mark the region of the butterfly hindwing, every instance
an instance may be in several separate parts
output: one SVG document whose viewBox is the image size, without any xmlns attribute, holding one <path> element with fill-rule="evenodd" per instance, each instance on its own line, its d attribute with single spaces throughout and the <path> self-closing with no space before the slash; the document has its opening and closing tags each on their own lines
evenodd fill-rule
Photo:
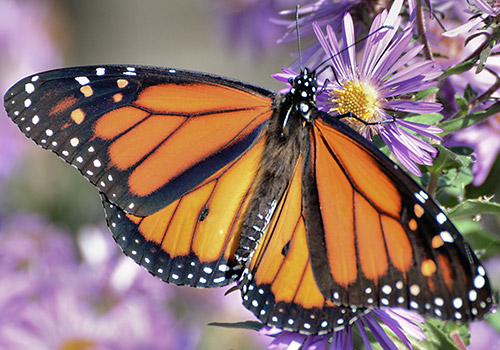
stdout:
<svg viewBox="0 0 500 350">
<path fill-rule="evenodd" d="M 302 156 L 298 161 L 293 176 L 280 200 L 270 206 L 273 215 L 253 256 L 242 283 L 243 302 L 260 320 L 268 325 L 291 331 L 309 334 L 321 334 L 329 332 L 335 329 L 340 329 L 353 322 L 358 316 L 364 312 L 363 308 L 340 307 L 336 306 L 323 295 L 316 284 L 310 261 L 311 255 L 306 238 L 306 231 L 302 195 L 303 169 L 304 163 Z"/>
<path fill-rule="evenodd" d="M 198 186 L 156 213 L 145 217 L 128 214 L 112 204 L 101 194 L 109 227 L 117 243 L 126 254 L 154 275 L 169 283 L 199 287 L 219 287 L 234 282 L 240 275 L 243 269 L 235 262 L 234 255 L 238 243 L 245 212 L 251 197 L 259 162 L 262 155 L 264 141 L 261 137 L 259 142 L 235 161 L 229 164 Z"/>
<path fill-rule="evenodd" d="M 178 198 L 235 159 L 253 144 L 271 115 L 272 92 L 233 80 L 201 73 L 170 69 L 133 66 L 93 66 L 62 69 L 43 73 L 23 79 L 10 89 L 5 96 L 5 105 L 9 115 L 25 135 L 42 147 L 52 151 L 74 166 L 112 202 L 127 212 L 142 216 L 153 214 Z"/>
<path fill-rule="evenodd" d="M 312 131 L 313 153 L 311 170 L 306 179 L 314 179 L 315 187 L 309 191 L 304 183 L 304 195 L 311 197 L 306 203 L 310 203 L 305 222 L 313 272 L 321 292 L 336 305 L 355 305 L 360 307 L 373 308 L 400 306 L 423 313 L 457 321 L 470 320 L 482 317 L 492 307 L 491 291 L 484 268 L 463 238 L 442 211 L 414 181 L 364 139 L 328 115 L 324 114 L 315 121 Z"/>
</svg>

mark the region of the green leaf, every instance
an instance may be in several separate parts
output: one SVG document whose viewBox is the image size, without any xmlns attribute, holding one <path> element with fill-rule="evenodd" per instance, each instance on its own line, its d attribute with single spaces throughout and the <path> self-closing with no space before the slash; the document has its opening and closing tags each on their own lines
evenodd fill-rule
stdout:
<svg viewBox="0 0 500 350">
<path fill-rule="evenodd" d="M 463 116 L 467 114 L 469 102 L 466 99 L 466 98 L 461 95 L 457 93 L 456 95 L 455 93 L 455 101 L 459 109 L 459 116 Z"/>
<path fill-rule="evenodd" d="M 427 114 L 422 114 L 412 115 L 405 118 L 404 119 L 412 122 L 430 125 L 439 123 L 443 118 L 443 116 L 439 113 L 429 113 Z"/>
<path fill-rule="evenodd" d="M 441 80 L 448 77 L 452 75 L 459 74 L 463 73 L 469 70 L 474 66 L 478 59 L 477 57 L 474 57 L 469 60 L 461 63 L 455 66 L 453 66 L 444 71 L 444 73 L 437 80 Z"/>
<path fill-rule="evenodd" d="M 208 324 L 209 326 L 213 326 L 226 328 L 237 329 L 245 329 L 249 330 L 258 331 L 264 326 L 263 324 L 257 321 L 243 321 L 241 322 L 228 323 L 220 322 L 213 322 Z"/>
<path fill-rule="evenodd" d="M 485 67 L 487 58 L 490 56 L 492 48 L 496 46 L 497 43 L 500 36 L 500 32 L 498 27 L 496 27 L 491 34 L 488 39 L 488 43 L 481 52 L 479 56 L 479 61 L 478 66 L 476 70 L 476 74 L 479 74 L 484 68 Z"/>
<path fill-rule="evenodd" d="M 497 234 L 483 230 L 479 222 L 468 218 L 463 218 L 459 219 L 453 219 L 453 222 L 462 234 L 467 240 L 478 256 L 479 258 L 483 259 L 500 254 L 500 242 Z"/>
<path fill-rule="evenodd" d="M 476 98 L 479 94 L 470 84 L 467 84 L 467 85 L 464 91 L 464 98 L 467 102 L 467 104 L 468 104 Z"/>
<path fill-rule="evenodd" d="M 417 92 L 414 97 L 414 100 L 421 100 L 431 94 L 436 94 L 439 90 L 440 89 L 436 87 L 433 87 L 423 90 Z"/>
<path fill-rule="evenodd" d="M 433 166 L 429 168 L 431 172 L 441 172 L 446 170 L 455 169 L 463 167 L 467 167 L 470 163 L 470 156 L 460 155 L 454 152 L 440 144 L 435 144 L 437 145 L 432 145 L 439 151 L 439 155 L 433 160 Z"/>
<path fill-rule="evenodd" d="M 374 135 L 372 139 L 372 143 L 383 153 L 388 157 L 390 157 L 391 153 L 390 149 L 389 148 L 380 137 L 377 133 L 376 135 Z"/>
<path fill-rule="evenodd" d="M 413 338 L 410 338 L 414 350 L 460 350 L 449 336 L 450 331 L 446 329 L 444 324 L 442 321 L 435 319 L 426 319 L 425 323 L 422 327 L 424 332 L 427 336 L 427 339 L 423 341 L 414 340 Z M 402 342 L 397 339 L 391 332 L 387 332 L 391 338 L 395 343 L 398 349 L 406 349 Z M 382 349 L 379 346 L 378 349 Z"/>
<path fill-rule="evenodd" d="M 478 214 L 492 213 L 490 214 L 500 215 L 500 204 L 498 203 L 487 200 L 473 199 L 467 199 L 454 207 L 448 210 L 448 215 L 452 218 L 456 218 L 466 216 L 475 216 Z"/>
<path fill-rule="evenodd" d="M 449 120 L 443 122 L 438 125 L 440 127 L 444 130 L 444 134 L 463 129 L 475 124 L 497 113 L 500 113 L 500 102 L 496 102 L 491 106 L 485 110 L 478 111 L 467 115 Z"/>
<path fill-rule="evenodd" d="M 473 181 L 473 176 L 470 167 L 462 167 L 455 169 L 450 169 L 445 171 L 439 176 L 437 197 L 438 201 L 443 205 L 450 207 L 452 207 L 458 204 L 460 198 L 464 198 L 465 187 Z"/>
</svg>

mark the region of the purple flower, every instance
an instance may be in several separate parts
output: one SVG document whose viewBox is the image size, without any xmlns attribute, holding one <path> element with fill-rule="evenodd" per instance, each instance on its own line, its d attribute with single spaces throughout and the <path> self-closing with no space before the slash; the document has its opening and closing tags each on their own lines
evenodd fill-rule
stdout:
<svg viewBox="0 0 500 350">
<path fill-rule="evenodd" d="M 467 349 L 470 350 L 498 349 L 500 349 L 500 334 L 490 325 L 485 321 L 475 322 L 470 324 L 469 329 L 471 335 L 470 344 Z"/>
<path fill-rule="evenodd" d="M 340 29 L 340 24 L 343 17 L 346 13 L 361 2 L 360 0 L 344 0 L 333 2 L 320 0 L 312 3 L 305 4 L 299 8 L 299 23 L 301 37 L 305 37 L 313 34 L 312 23 L 316 23 L 320 26 L 331 24 L 338 24 L 336 29 Z M 273 20 L 273 21 L 287 27 L 287 33 L 277 42 L 292 42 L 296 41 L 297 37 L 295 32 L 296 28 L 295 15 L 293 21 L 289 19 Z M 280 14 L 289 18 L 297 12 L 295 8 L 287 10 L 281 11 Z"/>
<path fill-rule="evenodd" d="M 468 20 L 463 24 L 457 27 L 442 34 L 443 36 L 448 37 L 454 37 L 464 33 L 471 32 L 476 29 L 480 27 L 481 23 L 485 22 L 489 17 L 496 18 L 500 12 L 500 4 L 496 3 L 491 4 L 485 0 L 471 0 L 475 7 L 471 13 L 474 16 L 469 20 Z"/>
<path fill-rule="evenodd" d="M 0 94 L 3 96 L 7 88 L 22 76 L 41 70 L 51 68 L 60 65 L 62 58 L 49 32 L 48 23 L 52 23 L 50 9 L 52 5 L 48 0 L 32 1 L 10 1 L 0 0 L 0 53 Z M 19 132 L 14 124 L 10 122 L 3 108 L 0 108 L 0 181 L 8 176 L 18 163 L 27 142 Z"/>
<path fill-rule="evenodd" d="M 195 323 L 177 319 L 165 306 L 172 301 L 173 294 L 167 291 L 175 289 L 154 278 L 130 261 L 132 266 L 122 263 L 129 260 L 121 254 L 109 235 L 98 229 L 86 229 L 82 237 L 86 252 L 80 255 L 84 258 L 79 260 L 75 245 L 69 235 L 36 217 L 26 216 L 16 216 L 0 221 L 0 248 L 3 253 L 0 257 L 0 305 L 2 312 L 0 319 L 0 349 L 118 349 L 122 348 L 133 349 L 195 348 L 201 332 L 195 327 Z"/>
<path fill-rule="evenodd" d="M 440 103 L 410 100 L 411 94 L 437 85 L 434 79 L 442 73 L 432 61 L 419 61 L 415 58 L 424 45 L 409 46 L 413 35 L 411 27 L 407 27 L 400 35 L 396 36 L 396 29 L 383 29 L 367 38 L 362 54 L 356 55 L 354 28 L 351 16 L 346 13 L 343 23 L 343 45 L 339 45 L 339 40 L 331 27 L 327 25 L 327 37 L 323 34 L 317 25 L 313 24 L 314 30 L 324 52 L 331 62 L 335 75 L 328 77 L 329 83 L 322 94 L 318 96 L 318 108 L 327 112 L 341 115 L 350 112 L 365 122 L 361 122 L 352 118 L 344 118 L 348 124 L 370 140 L 374 133 L 379 135 L 400 162 L 413 174 L 420 176 L 421 172 L 415 164 L 432 165 L 432 157 L 437 155 L 436 149 L 406 130 L 439 140 L 438 133 L 443 132 L 439 127 L 402 120 L 398 118 L 393 122 L 386 122 L 394 119 L 393 115 L 398 113 L 438 113 L 442 108 Z M 385 25 L 398 29 L 400 21 L 399 11 L 403 0 L 395 1 L 389 13 L 385 10 L 375 18 L 370 29 L 370 34 Z M 297 74 L 289 70 L 282 74 L 276 75 L 279 80 L 285 80 Z M 317 82 L 322 86 L 325 81 L 325 77 Z M 376 123 L 371 126 L 365 123 Z M 339 54 L 345 48 L 349 48 Z"/>
<path fill-rule="evenodd" d="M 368 330 L 376 341 L 380 344 L 383 349 L 397 349 L 397 347 L 387 334 L 385 330 L 381 327 L 380 322 L 384 324 L 411 350 L 412 346 L 405 333 L 410 335 L 417 340 L 425 340 L 426 337 L 419 325 L 424 323 L 423 317 L 409 310 L 397 308 L 383 310 L 374 310 L 358 319 L 354 324 L 367 348 L 371 348 L 367 330 Z M 341 330 L 335 331 L 329 334 L 309 336 L 297 333 L 285 331 L 281 331 L 275 328 L 267 327 L 263 327 L 260 333 L 266 335 L 275 337 L 268 347 L 269 350 L 293 350 L 297 349 L 310 350 L 353 350 L 353 329 L 354 325 L 350 325 Z"/>
<path fill-rule="evenodd" d="M 454 133 L 446 141 L 447 146 L 465 145 L 474 149 L 474 153 L 475 161 L 472 168 L 474 178 L 472 182 L 474 186 L 480 186 L 486 179 L 495 161 L 500 153 L 500 115 L 494 115 L 484 121 L 467 128 Z"/>
<path fill-rule="evenodd" d="M 215 4 L 211 3 L 214 14 L 218 19 L 221 26 L 220 31 L 224 34 L 224 38 L 229 37 L 229 44 L 236 45 L 243 47 L 246 45 L 252 48 L 257 49 L 256 53 L 263 52 L 275 48 L 275 44 L 282 33 L 281 27 L 269 20 L 272 17 L 282 8 L 296 4 L 295 2 L 288 0 L 234 0 L 232 1 L 216 1 Z"/>
</svg>

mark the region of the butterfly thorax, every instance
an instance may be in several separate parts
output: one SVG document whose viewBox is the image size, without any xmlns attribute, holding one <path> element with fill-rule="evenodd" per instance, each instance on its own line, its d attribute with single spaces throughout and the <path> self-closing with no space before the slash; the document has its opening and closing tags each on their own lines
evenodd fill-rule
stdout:
<svg viewBox="0 0 500 350">
<path fill-rule="evenodd" d="M 282 132 L 286 135 L 289 133 L 291 125 L 290 116 L 298 116 L 304 122 L 312 122 L 314 119 L 315 113 L 317 109 L 316 105 L 317 83 L 315 72 L 310 72 L 306 67 L 294 79 L 290 78 L 289 82 L 292 86 L 288 93 L 284 95 L 283 99 L 281 102 L 282 104 L 280 116 L 282 120 Z"/>
<path fill-rule="evenodd" d="M 278 95 L 275 104 L 276 108 L 270 122 L 266 137 L 266 145 L 259 169 L 258 180 L 255 187 L 256 191 L 249 206 L 242 230 L 236 257 L 240 264 L 245 264 L 255 251 L 275 211 L 279 209 L 279 204 L 285 195 L 294 173 L 306 156 L 310 148 L 310 128 L 318 112 L 316 105 L 317 82 L 315 74 L 305 69 L 300 74 L 289 82 L 292 86 L 289 92 L 283 95 Z"/>
</svg>

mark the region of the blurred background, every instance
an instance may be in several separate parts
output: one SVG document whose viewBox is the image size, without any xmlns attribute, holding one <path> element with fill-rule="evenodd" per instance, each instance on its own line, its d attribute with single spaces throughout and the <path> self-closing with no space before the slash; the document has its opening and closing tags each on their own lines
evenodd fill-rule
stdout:
<svg viewBox="0 0 500 350">
<path fill-rule="evenodd" d="M 16 251 L 0 258 L 0 307 L 4 315 L 0 317 L 0 349 L 52 349 L 82 345 L 81 349 L 92 348 L 92 342 L 109 344 L 109 348 L 136 349 L 259 349 L 270 340 L 253 332 L 233 330 L 207 326 L 208 322 L 225 322 L 253 320 L 253 315 L 242 306 L 239 292 L 224 297 L 225 290 L 202 290 L 166 285 L 124 258 L 107 230 L 97 191 L 69 166 L 24 137 L 6 116 L 3 107 L 0 111 L 0 247 Z M 235 27 L 226 19 L 246 5 L 244 1 L 224 1 L 103 0 L 0 0 L 0 92 L 2 96 L 9 87 L 24 76 L 40 71 L 67 66 L 117 63 L 163 66 L 203 71 L 232 77 L 271 88 L 280 86 L 270 75 L 292 61 L 286 48 L 267 50 L 268 43 L 261 43 L 263 49 L 256 51 L 252 43 L 239 41 L 239 34 L 230 39 Z M 256 22 L 240 33 L 244 39 L 255 30 Z"/>
<path fill-rule="evenodd" d="M 239 291 L 224 297 L 225 290 L 201 290 L 167 285 L 136 266 L 121 254 L 107 230 L 97 190 L 83 179 L 77 171 L 25 138 L 1 108 L 0 114 L 0 269 L 0 349 L 91 349 L 93 344 L 107 344 L 98 349 L 261 349 L 271 340 L 254 332 L 207 326 L 209 322 L 230 322 L 254 320 L 254 316 L 242 306 Z M 12 84 L 29 74 L 58 67 L 100 64 L 137 64 L 189 69 L 228 76 L 273 89 L 283 88 L 271 75 L 294 61 L 289 52 L 296 52 L 295 41 L 288 45 L 275 45 L 275 41 L 285 32 L 283 28 L 268 23 L 267 19 L 282 9 L 292 8 L 300 1 L 204 0 L 182 1 L 147 0 L 0 0 L 0 92 L 2 96 Z M 500 166 L 498 160 L 486 182 L 481 188 L 470 188 L 474 195 L 499 194 Z M 490 275 L 500 276 L 496 260 L 488 265 Z"/>
</svg>

